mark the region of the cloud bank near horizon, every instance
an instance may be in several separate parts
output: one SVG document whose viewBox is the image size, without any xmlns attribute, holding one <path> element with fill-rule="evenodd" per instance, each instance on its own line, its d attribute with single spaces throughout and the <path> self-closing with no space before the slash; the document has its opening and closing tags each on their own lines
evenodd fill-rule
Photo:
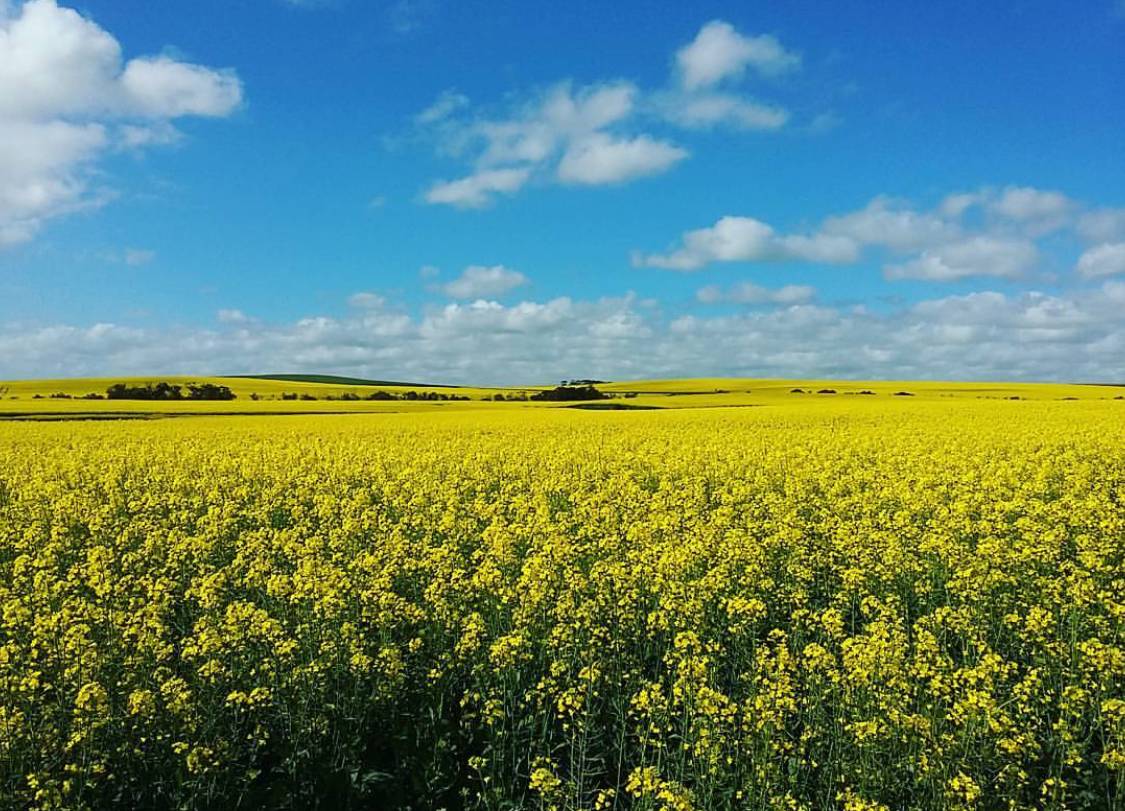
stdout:
<svg viewBox="0 0 1125 811">
<path fill-rule="evenodd" d="M 925 300 L 882 313 L 859 306 L 832 306 L 810 302 L 807 289 L 738 288 L 729 291 L 702 289 L 699 297 L 765 304 L 712 315 L 666 314 L 658 302 L 633 295 L 587 300 L 564 297 L 506 304 L 490 299 L 452 302 L 414 314 L 380 296 L 362 292 L 351 297 L 351 310 L 340 316 L 312 316 L 289 323 L 272 323 L 237 310 L 221 309 L 210 327 L 155 330 L 113 324 L 0 327 L 0 355 L 11 360 L 4 370 L 7 378 L 141 374 L 229 374 L 273 371 L 335 373 L 365 377 L 483 385 L 528 385 L 575 377 L 622 379 L 713 376 L 858 379 L 919 379 L 1108 382 L 1125 382 L 1125 281 L 1113 280 L 1058 296 L 1034 291 L 1012 294 L 988 291 Z"/>
</svg>

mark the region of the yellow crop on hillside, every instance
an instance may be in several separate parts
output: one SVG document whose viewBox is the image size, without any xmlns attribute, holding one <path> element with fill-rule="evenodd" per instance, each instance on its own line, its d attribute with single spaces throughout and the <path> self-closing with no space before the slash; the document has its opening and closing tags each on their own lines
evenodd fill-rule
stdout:
<svg viewBox="0 0 1125 811">
<path fill-rule="evenodd" d="M 38 407 L 66 406 L 70 402 L 84 404 L 86 408 L 98 406 L 99 401 L 81 399 L 91 395 L 104 395 L 110 386 L 119 383 L 135 386 L 164 382 L 185 388 L 190 384 L 209 384 L 228 387 L 236 397 L 236 401 L 244 410 L 248 407 L 269 407 L 270 403 L 281 402 L 284 394 L 312 397 L 320 401 L 352 394 L 362 398 L 374 391 L 383 391 L 398 395 L 409 391 L 442 393 L 479 399 L 505 389 L 452 386 L 406 385 L 361 385 L 332 382 L 297 381 L 255 377 L 165 375 L 142 377 L 77 378 L 0 381 L 0 402 L 8 402 L 8 408 L 26 408 L 33 403 Z M 173 407 L 191 405 L 212 407 L 218 404 L 198 401 L 194 403 L 163 403 Z M 118 407 L 131 401 L 115 401 Z"/>
<path fill-rule="evenodd" d="M 0 381 L 0 419 L 74 418 L 80 415 L 109 419 L 129 414 L 178 416 L 224 414 L 390 413 L 560 407 L 559 402 L 537 402 L 529 399 L 548 385 L 500 388 L 375 385 L 364 386 L 339 383 L 298 382 L 257 378 L 164 376 L 145 378 L 89 378 Z M 620 408 L 674 409 L 761 406 L 841 407 L 835 400 L 872 402 L 848 402 L 845 409 L 868 408 L 888 398 L 908 396 L 918 400 L 1059 400 L 1100 401 L 1125 398 L 1125 386 L 1019 383 L 976 383 L 901 381 L 830 381 L 713 378 L 700 379 L 600 382 L 595 387 Z M 166 400 L 90 399 L 118 383 L 139 387 L 162 382 L 182 387 L 202 383 L 228 387 L 235 396 L 232 400 Z M 405 399 L 416 394 L 422 399 Z"/>
<path fill-rule="evenodd" d="M 786 394 L 761 407 L 596 413 L 543 407 L 338 416 L 206 417 L 157 421 L 0 424 L 0 793 L 5 807 L 631 809 L 1106 809 L 1125 803 L 1125 403 L 841 396 L 811 401 Z"/>
</svg>

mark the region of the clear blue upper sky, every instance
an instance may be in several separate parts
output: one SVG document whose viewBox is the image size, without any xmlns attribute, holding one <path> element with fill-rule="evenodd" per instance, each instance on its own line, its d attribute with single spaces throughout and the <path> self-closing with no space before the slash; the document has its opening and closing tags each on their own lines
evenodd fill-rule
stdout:
<svg viewBox="0 0 1125 811">
<path fill-rule="evenodd" d="M 0 0 L 0 377 L 137 372 L 329 371 L 485 382 L 696 374 L 1125 379 L 1125 4 L 1113 0 L 981 2 L 452 2 L 448 0 L 196 0 L 192 2 Z"/>
</svg>

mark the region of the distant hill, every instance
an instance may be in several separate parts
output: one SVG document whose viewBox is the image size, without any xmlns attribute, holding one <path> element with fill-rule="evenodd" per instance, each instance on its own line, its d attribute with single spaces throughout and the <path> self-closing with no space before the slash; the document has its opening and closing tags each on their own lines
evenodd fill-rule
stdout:
<svg viewBox="0 0 1125 811">
<path fill-rule="evenodd" d="M 431 389 L 436 388 L 458 388 L 448 384 L 428 384 L 366 379 L 332 375 L 302 374 L 262 374 L 248 375 L 228 375 L 223 377 L 243 379 L 255 379 L 288 382 L 351 386 L 377 386 L 410 387 Z"/>
</svg>

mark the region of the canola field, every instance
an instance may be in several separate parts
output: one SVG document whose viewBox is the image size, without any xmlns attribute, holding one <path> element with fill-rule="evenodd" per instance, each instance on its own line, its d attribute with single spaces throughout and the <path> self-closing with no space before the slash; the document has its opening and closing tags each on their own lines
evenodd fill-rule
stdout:
<svg viewBox="0 0 1125 811">
<path fill-rule="evenodd" d="M 784 396 L 757 407 L 605 412 L 501 406 L 394 414 L 205 417 L 123 422 L 0 422 L 0 808 L 664 809 L 1113 809 L 1125 804 L 1125 405 L 1105 394 L 1090 401 Z"/>
</svg>

